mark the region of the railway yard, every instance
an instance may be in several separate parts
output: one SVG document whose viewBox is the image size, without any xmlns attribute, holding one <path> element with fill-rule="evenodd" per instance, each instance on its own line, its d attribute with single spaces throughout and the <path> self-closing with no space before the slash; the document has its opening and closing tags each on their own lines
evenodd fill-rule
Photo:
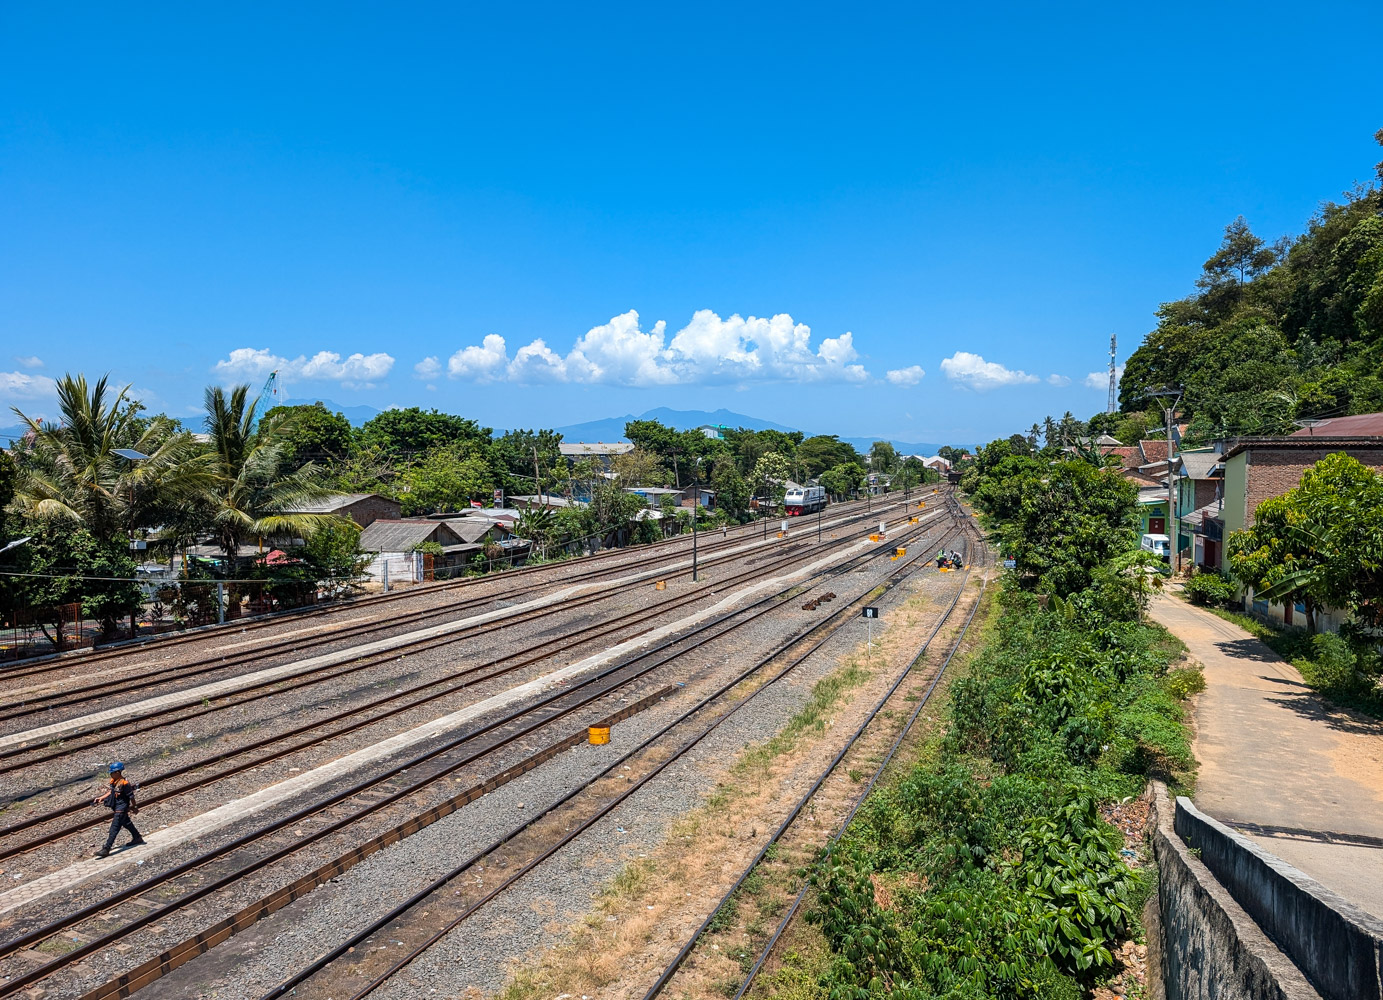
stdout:
<svg viewBox="0 0 1383 1000">
<path fill-rule="evenodd" d="M 0 672 L 0 998 L 377 998 L 517 996 L 741 996 L 779 959 L 804 902 L 803 866 L 835 836 L 907 739 L 981 603 L 989 558 L 973 522 L 945 489 L 909 499 L 891 496 L 793 519 L 782 535 L 757 523 L 699 537 L 693 582 L 691 538 L 358 599 L 346 604 L 86 654 L 11 665 Z M 137 823 L 148 844 L 96 857 L 110 814 L 90 804 L 115 759 L 140 786 Z M 939 548 L 964 552 L 966 568 L 942 573 L 933 557 Z M 862 608 L 879 608 L 870 646 Z M 592 743 L 590 728 L 609 726 L 609 743 Z"/>
</svg>

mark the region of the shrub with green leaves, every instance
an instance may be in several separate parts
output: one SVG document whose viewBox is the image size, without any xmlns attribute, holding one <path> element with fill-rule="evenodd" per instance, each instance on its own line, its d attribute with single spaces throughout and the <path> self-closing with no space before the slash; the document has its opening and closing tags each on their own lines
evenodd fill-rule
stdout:
<svg viewBox="0 0 1383 1000">
<path fill-rule="evenodd" d="M 1180 704 L 1198 671 L 1167 671 L 1175 652 L 1157 629 L 1110 609 L 1090 588 L 1046 607 L 1015 583 L 1005 586 L 990 641 L 950 689 L 951 724 L 937 751 L 895 784 L 876 791 L 814 876 L 817 907 L 811 912 L 832 948 L 833 962 L 821 985 L 834 1000 L 884 996 L 968 998 L 1073 997 L 1111 971 L 1116 943 L 1130 932 L 1148 888 L 1121 857 L 1122 835 L 1099 818 L 1098 802 L 1137 793 L 1150 774 L 1173 775 L 1194 766 Z"/>
<path fill-rule="evenodd" d="M 1235 600 L 1236 589 L 1233 583 L 1217 572 L 1201 572 L 1190 578 L 1183 587 L 1189 600 L 1194 604 L 1204 606 L 1227 607 L 1232 606 Z"/>
</svg>

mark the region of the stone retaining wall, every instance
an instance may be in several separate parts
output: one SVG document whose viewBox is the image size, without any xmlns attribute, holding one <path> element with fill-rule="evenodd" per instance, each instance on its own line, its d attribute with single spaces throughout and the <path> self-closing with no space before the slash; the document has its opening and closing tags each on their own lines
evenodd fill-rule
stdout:
<svg viewBox="0 0 1383 1000">
<path fill-rule="evenodd" d="M 1174 830 L 1178 840 L 1199 853 L 1199 860 L 1250 917 L 1300 969 L 1326 1000 L 1381 1000 L 1380 967 L 1383 963 L 1383 923 L 1199 810 L 1188 798 L 1176 799 Z"/>
<path fill-rule="evenodd" d="M 1289 958 L 1270 940 L 1180 837 L 1173 826 L 1173 807 L 1164 786 L 1159 783 L 1154 788 L 1155 824 L 1153 830 L 1153 851 L 1160 872 L 1158 896 L 1161 926 L 1161 973 L 1166 1000 L 1322 1000 Z"/>
</svg>

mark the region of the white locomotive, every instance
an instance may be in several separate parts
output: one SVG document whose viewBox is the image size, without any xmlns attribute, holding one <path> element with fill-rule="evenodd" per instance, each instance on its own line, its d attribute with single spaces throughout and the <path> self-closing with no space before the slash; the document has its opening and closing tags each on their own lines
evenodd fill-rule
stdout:
<svg viewBox="0 0 1383 1000">
<path fill-rule="evenodd" d="M 825 490 L 822 486 L 796 487 L 787 491 L 784 500 L 786 516 L 797 516 L 822 510 L 828 504 Z"/>
</svg>

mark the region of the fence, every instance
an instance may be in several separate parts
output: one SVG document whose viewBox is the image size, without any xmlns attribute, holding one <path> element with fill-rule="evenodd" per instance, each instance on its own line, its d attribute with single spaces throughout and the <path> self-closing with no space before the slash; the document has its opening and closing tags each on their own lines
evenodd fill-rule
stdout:
<svg viewBox="0 0 1383 1000">
<path fill-rule="evenodd" d="M 175 631 L 338 601 L 359 591 L 364 577 L 330 577 L 322 579 L 290 577 L 259 580 L 139 580 L 145 601 L 125 614 L 109 630 L 84 612 L 80 603 L 51 607 L 24 607 L 0 614 L 0 662 L 73 650 L 108 642 Z"/>
</svg>

